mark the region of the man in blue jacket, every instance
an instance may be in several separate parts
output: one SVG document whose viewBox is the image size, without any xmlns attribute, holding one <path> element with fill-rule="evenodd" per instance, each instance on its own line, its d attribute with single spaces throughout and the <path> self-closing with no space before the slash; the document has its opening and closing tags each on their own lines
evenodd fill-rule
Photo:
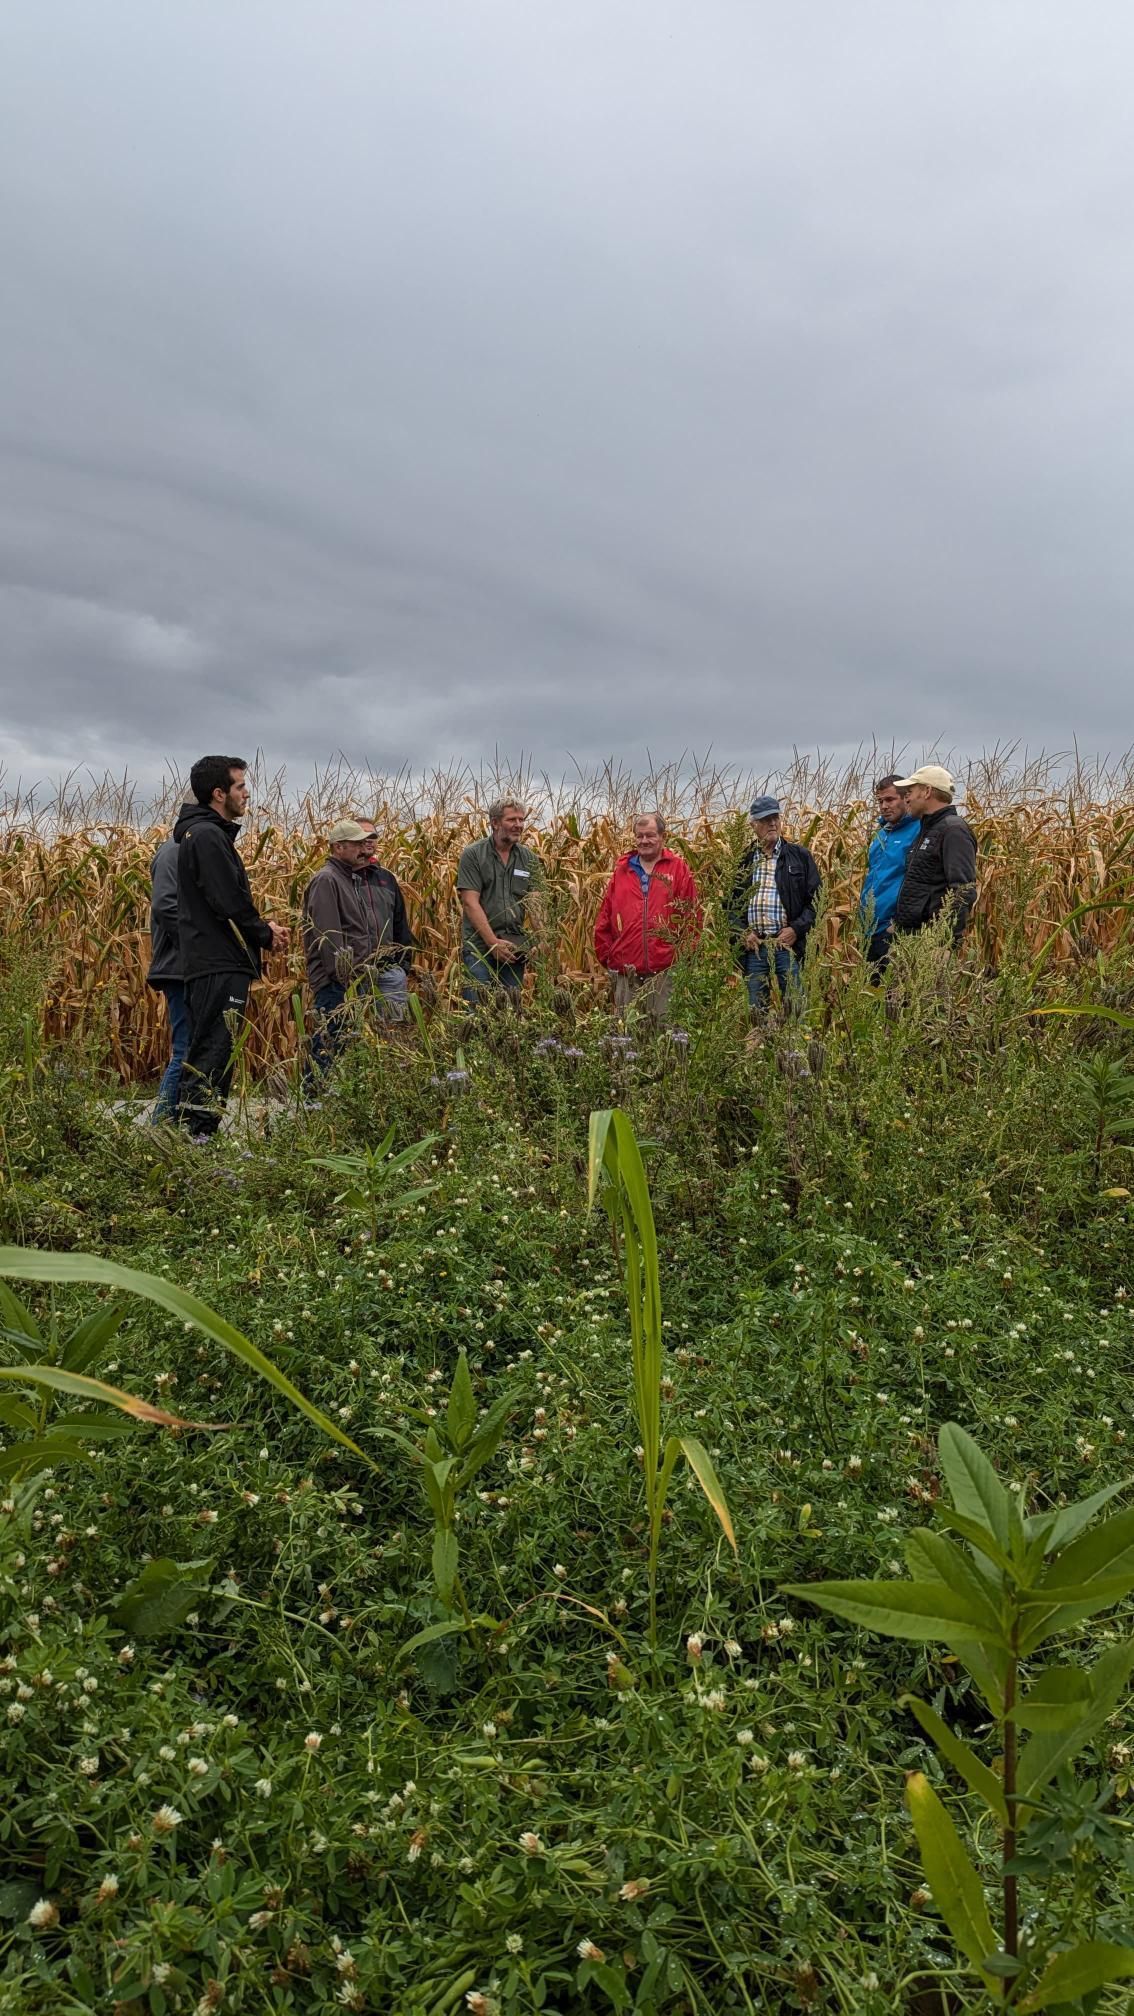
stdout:
<svg viewBox="0 0 1134 2016">
<path fill-rule="evenodd" d="M 867 941 L 866 957 L 870 966 L 880 973 L 886 964 L 892 944 L 892 928 L 898 897 L 906 872 L 909 854 L 920 829 L 920 821 L 910 813 L 896 773 L 890 773 L 876 781 L 874 788 L 880 823 L 869 845 L 867 870 L 860 899 L 861 922 Z"/>
</svg>

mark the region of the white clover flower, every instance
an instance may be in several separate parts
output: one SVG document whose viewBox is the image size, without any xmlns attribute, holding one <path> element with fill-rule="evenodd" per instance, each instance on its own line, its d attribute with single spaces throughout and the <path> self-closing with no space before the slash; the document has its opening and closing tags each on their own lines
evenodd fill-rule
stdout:
<svg viewBox="0 0 1134 2016">
<path fill-rule="evenodd" d="M 644 1877 L 627 1879 L 622 1885 L 619 1892 L 619 1897 L 624 1901 L 632 1902 L 643 1896 L 647 1895 L 650 1889 L 650 1879 Z"/>
<path fill-rule="evenodd" d="M 133 1663 L 136 1655 L 134 1645 L 126 1645 L 121 1648 L 117 1655 L 117 1663 L 121 1666 L 127 1666 Z"/>
<path fill-rule="evenodd" d="M 100 1762 L 99 1756 L 95 1754 L 82 1757 L 78 1760 L 78 1769 L 81 1774 L 92 1778 L 98 1773 Z"/>
<path fill-rule="evenodd" d="M 262 1929 L 273 1921 L 275 1914 L 272 1910 L 262 1909 L 251 1914 L 248 1922 L 250 1930 L 255 1931 Z"/>
<path fill-rule="evenodd" d="M 788 1753 L 787 1762 L 788 1769 L 794 1772 L 802 1771 L 805 1767 L 807 1760 L 806 1753 L 799 1750 L 793 1750 Z"/>
<path fill-rule="evenodd" d="M 27 1921 L 35 1931 L 48 1931 L 58 1924 L 59 1914 L 57 1907 L 50 1900 L 40 1898 L 29 1910 Z"/>
<path fill-rule="evenodd" d="M 152 1824 L 154 1831 L 159 1834 L 168 1834 L 173 1832 L 182 1822 L 183 1817 L 175 1807 L 169 1804 L 163 1804 L 157 1811 L 153 1817 Z"/>
<path fill-rule="evenodd" d="M 205 1759 L 198 1757 L 190 1757 L 187 1761 L 187 1769 L 190 1775 L 197 1777 L 202 1777 L 208 1774 L 209 1766 Z"/>
<path fill-rule="evenodd" d="M 739 1746 L 744 1747 L 752 1745 L 755 1739 L 753 1730 L 745 1728 L 739 1731 L 736 1736 L 736 1741 Z"/>
<path fill-rule="evenodd" d="M 533 1856 L 543 1853 L 543 1843 L 538 1833 L 526 1829 L 518 1838 L 518 1844 L 523 1852 L 529 1856 Z"/>
<path fill-rule="evenodd" d="M 272 1795 L 273 1783 L 271 1777 L 261 1777 L 255 1781 L 254 1790 L 258 1797 L 266 1799 Z"/>
<path fill-rule="evenodd" d="M 176 1760 L 176 1749 L 168 1745 L 163 1745 L 159 1750 L 158 1755 L 161 1760 L 166 1762 L 170 1762 Z"/>
<path fill-rule="evenodd" d="M 561 1563 L 556 1563 L 553 1569 L 553 1573 L 558 1580 L 566 1580 L 568 1573 L 567 1568 Z"/>
<path fill-rule="evenodd" d="M 312 1731 L 304 1738 L 304 1747 L 307 1752 L 314 1754 L 321 1748 L 322 1736 L 317 1732 Z"/>
<path fill-rule="evenodd" d="M 577 1943 L 576 1951 L 581 1959 L 600 1964 L 605 1960 L 605 1953 L 594 1941 L 586 1937 Z"/>
<path fill-rule="evenodd" d="M 695 1664 L 701 1660 L 703 1649 L 703 1637 L 697 1632 L 688 1635 L 686 1642 L 686 1649 L 688 1657 Z"/>
<path fill-rule="evenodd" d="M 106 1902 L 118 1895 L 120 1885 L 119 1877 L 111 1871 L 101 1881 L 96 1895 L 99 1902 Z"/>
</svg>

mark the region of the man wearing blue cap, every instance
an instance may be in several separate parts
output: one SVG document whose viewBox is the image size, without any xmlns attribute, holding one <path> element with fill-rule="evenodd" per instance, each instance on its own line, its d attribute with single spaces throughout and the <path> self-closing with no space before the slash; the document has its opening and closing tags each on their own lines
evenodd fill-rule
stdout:
<svg viewBox="0 0 1134 2016">
<path fill-rule="evenodd" d="M 730 919 L 747 985 L 750 1007 L 758 1012 L 768 1007 L 774 978 L 782 995 L 789 1001 L 796 984 L 808 934 L 814 923 L 822 877 L 808 848 L 784 840 L 781 833 L 781 805 L 773 795 L 756 797 L 749 810 L 755 844 L 742 857 L 730 904 Z"/>
</svg>

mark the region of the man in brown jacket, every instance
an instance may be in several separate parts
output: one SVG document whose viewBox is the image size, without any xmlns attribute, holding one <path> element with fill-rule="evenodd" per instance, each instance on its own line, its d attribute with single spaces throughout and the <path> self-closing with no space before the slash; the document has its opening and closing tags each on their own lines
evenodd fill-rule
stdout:
<svg viewBox="0 0 1134 2016">
<path fill-rule="evenodd" d="M 303 906 L 303 936 L 307 974 L 317 1013 L 310 1060 L 315 1073 L 325 1074 L 346 1035 L 347 1017 L 344 1013 L 348 989 L 354 988 L 363 1000 L 378 996 L 383 1020 L 402 1021 L 408 1002 L 407 973 L 414 945 L 399 884 L 391 873 L 373 863 L 371 830 L 352 820 L 342 820 L 328 832 L 328 859 L 308 883 Z"/>
</svg>

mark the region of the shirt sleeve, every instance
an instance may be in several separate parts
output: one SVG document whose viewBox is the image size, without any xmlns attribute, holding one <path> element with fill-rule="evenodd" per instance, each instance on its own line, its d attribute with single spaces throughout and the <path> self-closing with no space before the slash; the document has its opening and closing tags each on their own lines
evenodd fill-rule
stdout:
<svg viewBox="0 0 1134 2016">
<path fill-rule="evenodd" d="M 457 876 L 457 892 L 471 892 L 482 894 L 485 886 L 482 868 L 476 844 L 464 848 L 460 857 Z"/>
</svg>

